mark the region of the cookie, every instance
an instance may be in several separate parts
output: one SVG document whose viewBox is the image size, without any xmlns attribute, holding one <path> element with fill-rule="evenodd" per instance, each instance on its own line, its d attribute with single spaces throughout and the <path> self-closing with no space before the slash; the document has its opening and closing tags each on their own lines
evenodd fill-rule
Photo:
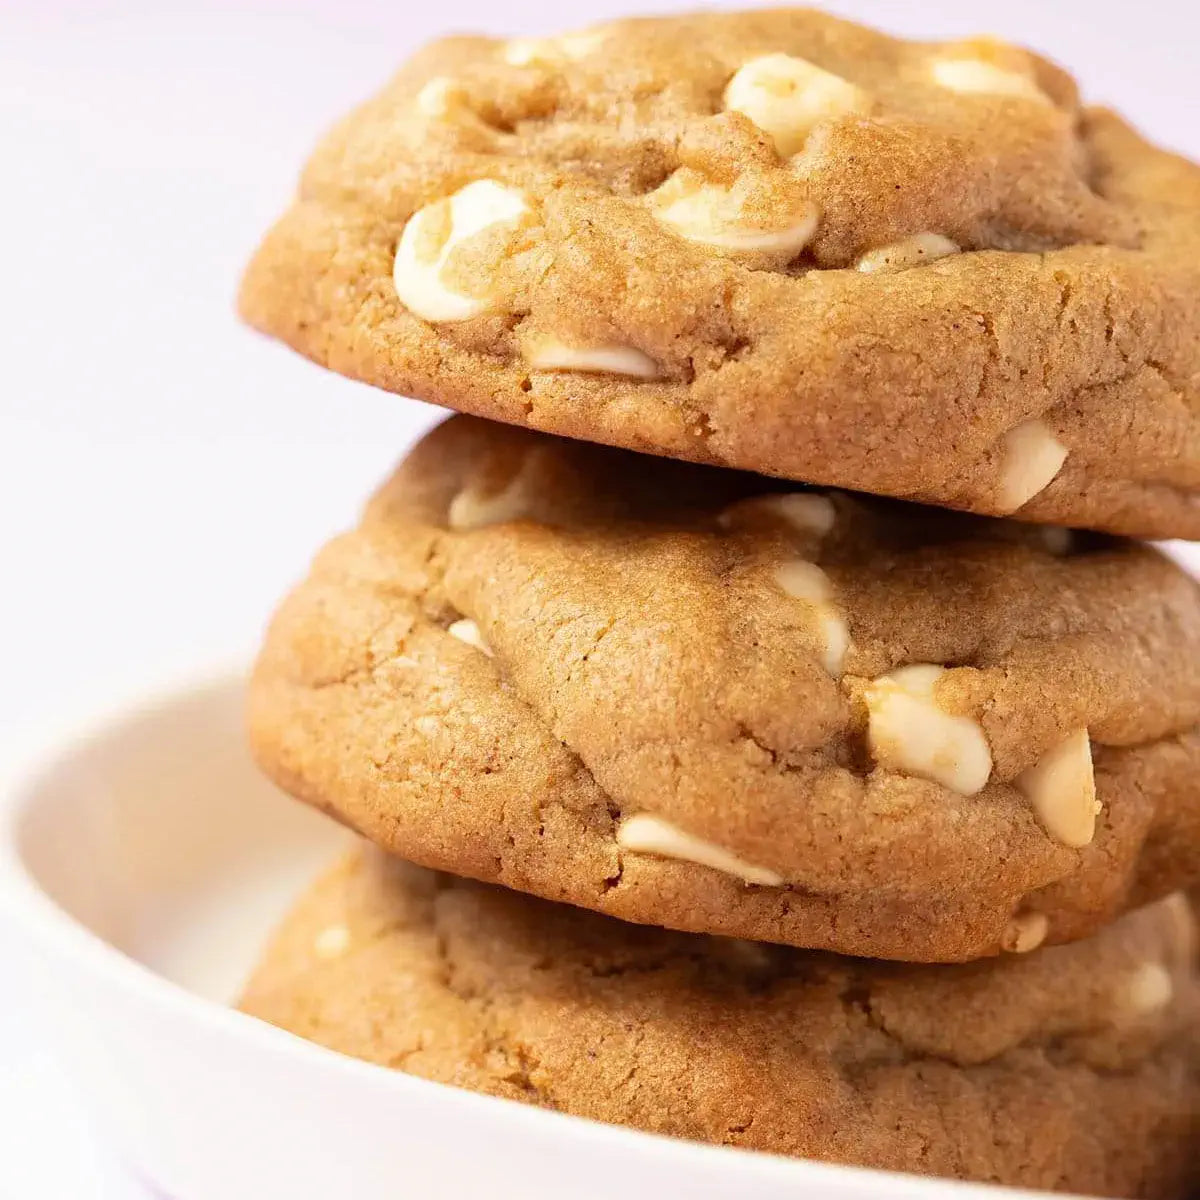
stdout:
<svg viewBox="0 0 1200 1200">
<path fill-rule="evenodd" d="M 938 967 L 883 964 L 634 926 L 401 864 L 374 853 L 342 862 L 302 899 L 276 936 L 241 1000 L 245 1011 L 335 1050 L 442 1082 L 586 1117 L 695 1140 L 901 1171 L 1104 1195 L 1181 1197 L 1200 1176 L 1195 1150 L 1200 1133 L 1200 996 L 1187 949 L 1192 917 L 1182 899 L 1130 914 L 1092 939 L 1019 958 Z"/>
<path fill-rule="evenodd" d="M 624 20 L 555 38 L 510 41 L 457 37 L 428 46 L 376 97 L 335 128 L 308 163 L 296 202 L 265 239 L 244 280 L 240 308 L 250 323 L 341 374 L 481 416 L 626 448 L 992 514 L 1147 537 L 1200 537 L 1200 167 L 1149 145 L 1113 113 L 1081 107 L 1073 80 L 1045 59 L 998 41 L 905 42 L 805 9 Z"/>
<path fill-rule="evenodd" d="M 281 786 L 408 860 L 637 921 L 876 957 L 948 962 L 1083 937 L 1118 912 L 1200 879 L 1200 587 L 1154 549 L 1130 542 L 838 493 L 772 491 L 772 481 L 456 417 L 426 437 L 369 506 L 359 529 L 331 543 L 273 621 L 250 685 L 250 735 L 259 762 Z"/>
</svg>

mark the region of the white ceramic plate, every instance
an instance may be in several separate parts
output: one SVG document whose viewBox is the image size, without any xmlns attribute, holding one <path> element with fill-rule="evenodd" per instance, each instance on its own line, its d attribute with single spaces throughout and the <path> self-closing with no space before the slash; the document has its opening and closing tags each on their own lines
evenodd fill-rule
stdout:
<svg viewBox="0 0 1200 1200">
<path fill-rule="evenodd" d="M 336 1055 L 227 1008 L 268 930 L 298 891 L 347 837 L 333 823 L 282 797 L 255 773 L 242 743 L 240 682 L 232 674 L 221 680 L 148 694 L 130 706 L 116 705 L 56 739 L 0 791 L 0 897 L 5 911 L 28 938 L 67 1065 L 127 1159 L 172 1200 L 397 1200 L 404 1196 L 502 1200 L 659 1200 L 663 1197 L 862 1200 L 964 1200 L 1025 1194 L 777 1158 L 659 1138 L 452 1089 Z"/>
</svg>

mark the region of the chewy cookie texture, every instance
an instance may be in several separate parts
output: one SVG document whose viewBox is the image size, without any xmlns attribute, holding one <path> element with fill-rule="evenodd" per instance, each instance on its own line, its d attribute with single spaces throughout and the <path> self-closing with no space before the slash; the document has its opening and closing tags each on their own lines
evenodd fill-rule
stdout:
<svg viewBox="0 0 1200 1200">
<path fill-rule="evenodd" d="M 367 382 L 495 419 L 640 450 L 971 510 L 1143 536 L 1199 536 L 1200 168 L 1148 144 L 1111 112 L 1081 107 L 1073 80 L 1039 56 L 996 41 L 905 42 L 804 9 L 617 21 L 558 38 L 506 41 L 461 36 L 427 46 L 382 93 L 336 127 L 307 164 L 297 200 L 266 239 L 245 277 L 240 304 L 248 321 L 329 367 Z"/>
<path fill-rule="evenodd" d="M 257 759 L 280 785 L 408 860 L 640 922 L 884 958 L 951 962 L 1082 938 L 1119 913 L 1200 878 L 1200 589 L 1157 551 L 1121 539 L 957 514 L 842 493 L 774 489 L 771 481 L 455 417 L 430 434 L 370 503 L 359 529 L 331 543 L 275 618 L 250 685 L 250 728 Z"/>
<path fill-rule="evenodd" d="M 462 410 L 421 442 L 370 502 L 357 528 L 328 544 L 274 618 L 249 685 L 249 725 L 255 758 L 280 786 L 368 839 L 304 895 L 267 948 L 240 1002 L 246 1012 L 349 1055 L 484 1093 L 676 1137 L 878 1168 L 1089 1194 L 1182 1200 L 1200 1186 L 1200 992 L 1193 902 L 1200 863 L 1200 585 L 1137 537 L 1200 537 L 1200 166 L 1151 146 L 1112 112 L 1083 107 L 1072 78 L 1039 56 L 996 40 L 908 43 L 807 9 L 622 20 L 548 38 L 453 37 L 431 44 L 325 138 L 245 275 L 239 304 L 248 322 L 343 375 Z"/>
<path fill-rule="evenodd" d="M 580 1115 L 702 1141 L 904 1171 L 1110 1196 L 1183 1197 L 1200 1179 L 1200 1054 L 1193 918 L 1181 896 L 1129 915 L 1088 940 L 1019 957 L 947 968 L 884 964 L 639 927 L 416 868 L 368 851 L 342 861 L 302 899 L 274 939 L 242 997 L 243 1010 L 333 1049 L 433 1080 Z"/>
</svg>

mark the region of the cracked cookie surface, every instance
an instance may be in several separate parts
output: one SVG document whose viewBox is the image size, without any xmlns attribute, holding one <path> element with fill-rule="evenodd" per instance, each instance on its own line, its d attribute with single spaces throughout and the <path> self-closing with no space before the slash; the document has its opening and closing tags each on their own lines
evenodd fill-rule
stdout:
<svg viewBox="0 0 1200 1200">
<path fill-rule="evenodd" d="M 302 899 L 274 938 L 241 999 L 242 1010 L 338 1051 L 430 1079 L 578 1115 L 700 1141 L 897 1170 L 1092 1194 L 1182 1198 L 1200 1180 L 1193 1152 L 1200 1130 L 1200 1007 L 1193 957 L 1191 913 L 1180 897 L 1128 915 L 1087 941 L 985 963 L 920 967 L 869 962 L 635 926 L 402 864 L 372 851 L 347 857 Z"/>
<path fill-rule="evenodd" d="M 773 481 L 454 417 L 425 438 L 369 505 L 359 529 L 332 542 L 274 619 L 251 680 L 249 710 L 252 746 L 261 765 L 283 787 L 405 859 L 641 922 L 885 958 L 952 962 L 1084 937 L 1115 914 L 1200 879 L 1200 587 L 1154 549 L 1130 542 L 838 493 L 773 491 Z"/>
<path fill-rule="evenodd" d="M 248 321 L 337 372 L 489 418 L 639 450 L 993 514 L 1144 536 L 1200 537 L 1200 395 L 1200 168 L 1149 145 L 1112 113 L 1081 107 L 1073 80 L 1043 58 L 995 41 L 907 43 L 804 9 L 619 21 L 577 34 L 539 40 L 447 39 L 422 50 L 386 89 L 331 132 L 306 167 L 297 200 L 266 239 L 245 276 L 240 305 Z"/>
</svg>

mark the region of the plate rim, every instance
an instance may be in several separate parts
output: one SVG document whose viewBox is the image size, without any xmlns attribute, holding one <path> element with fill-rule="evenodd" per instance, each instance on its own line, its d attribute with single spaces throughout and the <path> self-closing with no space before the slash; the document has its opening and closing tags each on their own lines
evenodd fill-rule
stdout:
<svg viewBox="0 0 1200 1200">
<path fill-rule="evenodd" d="M 108 702 L 83 704 L 16 752 L 0 746 L 0 918 L 29 946 L 55 962 L 100 977 L 110 987 L 179 1021 L 241 1044 L 247 1052 L 290 1057 L 314 1071 L 335 1072 L 374 1091 L 388 1093 L 419 1103 L 423 1098 L 475 1111 L 480 1119 L 507 1126 L 512 1136 L 547 1135 L 556 1125 L 568 1136 L 589 1141 L 613 1154 L 658 1160 L 669 1171 L 672 1160 L 699 1158 L 737 1183 L 770 1182 L 812 1186 L 820 1196 L 822 1187 L 858 1188 L 883 1200 L 1017 1199 L 1067 1195 L 806 1159 L 686 1140 L 541 1108 L 440 1083 L 341 1054 L 188 990 L 112 944 L 74 917 L 44 889 L 20 851 L 21 827 L 46 782 L 71 757 L 140 719 L 199 695 L 242 688 L 248 675 L 245 656 L 238 655 L 182 671 L 177 668 L 116 691 Z"/>
</svg>

